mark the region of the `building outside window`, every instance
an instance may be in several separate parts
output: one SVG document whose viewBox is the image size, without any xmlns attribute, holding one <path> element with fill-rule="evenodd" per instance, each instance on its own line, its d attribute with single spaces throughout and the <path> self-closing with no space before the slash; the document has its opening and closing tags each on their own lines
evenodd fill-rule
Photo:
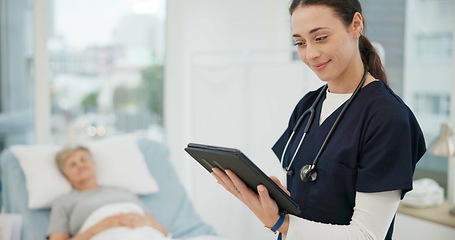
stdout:
<svg viewBox="0 0 455 240">
<path fill-rule="evenodd" d="M 33 5 L 31 1 L 19 0 L 0 0 L 0 150 L 9 145 L 28 142 L 32 142 L 35 138 L 34 131 L 34 112 L 33 77 L 34 53 L 33 44 L 35 38 L 33 34 Z"/>
<path fill-rule="evenodd" d="M 35 1 L 31 0 L 0 0 L 0 150 L 11 144 L 22 144 L 35 143 L 36 139 L 35 121 L 42 121 L 36 117 L 40 114 L 50 114 L 50 136 L 49 143 L 63 144 L 75 141 L 81 142 L 123 133 L 140 132 L 160 141 L 163 137 L 163 80 L 165 0 L 143 0 L 139 1 L 121 0 L 80 1 L 62 0 Z M 35 29 L 34 20 L 35 10 L 42 6 L 46 1 L 47 31 L 47 52 L 49 64 L 48 78 L 50 113 L 35 112 L 35 97 L 36 80 L 34 75 L 37 57 L 35 53 L 36 32 L 42 33 L 44 29 Z"/>
<path fill-rule="evenodd" d="M 163 79 L 165 0 L 105 0 L 89 1 L 47 0 L 47 48 L 49 65 L 48 76 L 50 115 L 50 142 L 60 144 L 70 141 L 84 141 L 127 132 L 143 132 L 156 139 L 163 138 Z M 454 0 L 386 0 L 380 1 L 362 0 L 366 22 L 366 36 L 383 48 L 385 65 L 392 89 L 411 107 L 423 129 L 427 144 L 438 135 L 440 124 L 451 121 L 451 112 L 454 78 L 453 66 L 454 56 Z M 36 119 L 34 90 L 36 86 L 34 76 L 36 60 L 34 44 L 37 36 L 33 24 L 34 10 L 41 1 L 25 0 L 0 0 L 0 149 L 12 144 L 35 143 L 35 122 L 41 119 Z M 432 177 L 442 185 L 446 184 L 447 160 L 426 154 L 417 166 L 416 177 Z"/>
<path fill-rule="evenodd" d="M 453 38 L 454 32 L 454 0 L 418 0 L 416 1 L 406 1 L 405 48 L 404 85 L 404 99 L 414 112 L 424 132 L 427 146 L 438 136 L 441 124 L 451 122 L 451 105 L 453 94 L 454 75 L 453 64 L 454 59 L 453 50 L 454 42 Z M 440 185 L 446 187 L 447 183 L 448 159 L 437 157 L 427 152 L 419 163 L 416 172 L 415 178 L 429 177 L 438 181 Z"/>
<path fill-rule="evenodd" d="M 454 0 L 389 0 L 379 1 L 367 0 L 362 2 L 366 23 L 366 35 L 373 41 L 381 45 L 384 49 L 384 58 L 385 66 L 391 87 L 407 104 L 411 108 L 422 127 L 427 145 L 439 134 L 441 124 L 451 122 L 451 105 L 453 93 L 454 75 L 453 69 L 454 23 Z M 447 179 L 448 159 L 437 157 L 427 153 L 420 161 L 417 166 L 415 178 L 429 177 L 437 180 L 440 185 L 446 187 Z"/>
<path fill-rule="evenodd" d="M 49 55 L 51 79 L 50 83 L 52 111 L 52 141 L 57 142 L 88 140 L 121 133 L 140 131 L 148 131 L 156 138 L 162 138 L 163 112 L 162 108 L 164 43 L 164 1 L 155 0 L 133 1 L 122 0 L 112 1 L 85 1 L 53 0 L 51 32 L 49 39 Z"/>
</svg>

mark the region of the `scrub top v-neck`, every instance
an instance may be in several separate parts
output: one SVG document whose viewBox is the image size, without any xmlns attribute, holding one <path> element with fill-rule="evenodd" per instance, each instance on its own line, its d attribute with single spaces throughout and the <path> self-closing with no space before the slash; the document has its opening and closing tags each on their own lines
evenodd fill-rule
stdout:
<svg viewBox="0 0 455 240">
<path fill-rule="evenodd" d="M 300 217 L 317 222 L 335 224 L 348 225 L 352 217 L 356 192 L 376 192 L 396 190 L 402 190 L 402 196 L 412 188 L 412 177 L 416 163 L 425 151 L 425 144 L 422 133 L 412 112 L 381 80 L 369 84 L 362 89 L 346 111 L 339 124 L 328 143 L 317 164 L 318 177 L 315 182 L 302 182 L 299 176 L 300 169 L 307 164 L 311 164 L 335 120 L 342 110 L 343 104 L 336 110 L 319 126 L 319 121 L 323 100 L 317 105 L 315 118 L 301 146 L 291 167 L 294 174 L 287 177 L 287 186 L 292 198 L 299 204 L 302 211 Z M 273 147 L 273 150 L 279 159 L 298 117 L 311 105 L 321 89 L 306 94 L 297 105 L 289 121 L 289 126 Z M 290 155 L 293 154 L 303 133 L 303 127 L 298 127 L 296 136 L 290 144 L 290 149 L 284 158 L 284 167 L 289 163 Z M 300 125 L 305 126 L 307 119 Z"/>
</svg>

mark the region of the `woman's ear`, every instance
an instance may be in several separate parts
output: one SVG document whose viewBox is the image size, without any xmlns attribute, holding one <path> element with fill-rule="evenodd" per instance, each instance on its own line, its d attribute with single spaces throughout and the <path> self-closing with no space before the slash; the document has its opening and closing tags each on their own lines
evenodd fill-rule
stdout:
<svg viewBox="0 0 455 240">
<path fill-rule="evenodd" d="M 353 17 L 352 24 L 351 22 L 351 27 L 352 33 L 354 38 L 358 39 L 363 33 L 363 16 L 358 12 L 356 12 Z"/>
</svg>

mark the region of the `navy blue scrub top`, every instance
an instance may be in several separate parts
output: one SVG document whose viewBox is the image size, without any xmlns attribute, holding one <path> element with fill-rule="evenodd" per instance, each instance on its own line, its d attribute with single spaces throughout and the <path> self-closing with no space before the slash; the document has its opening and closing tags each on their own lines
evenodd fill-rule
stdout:
<svg viewBox="0 0 455 240">
<path fill-rule="evenodd" d="M 401 190 L 401 197 L 412 188 L 412 178 L 417 161 L 422 157 L 426 150 L 423 134 L 414 115 L 401 99 L 382 81 L 375 81 L 361 89 L 344 114 L 327 145 L 317 164 L 318 179 L 314 182 L 303 182 L 300 178 L 300 170 L 304 165 L 312 163 L 335 120 L 340 113 L 344 104 L 334 112 L 319 126 L 319 122 L 322 105 L 322 99 L 317 105 L 315 117 L 290 169 L 295 173 L 287 177 L 287 185 L 293 199 L 299 204 L 302 211 L 300 217 L 317 222 L 344 225 L 348 225 L 352 218 L 356 192 L 364 192 L 368 193 L 386 191 Z M 291 116 L 288 127 L 272 148 L 276 156 L 280 159 L 285 146 L 300 115 L 311 106 L 322 88 L 306 94 L 296 106 Z M 303 130 L 308 120 L 307 116 L 297 130 L 286 152 L 283 166 L 287 167 L 303 134 Z M 391 239 L 393 228 L 393 221 L 386 238 Z"/>
</svg>

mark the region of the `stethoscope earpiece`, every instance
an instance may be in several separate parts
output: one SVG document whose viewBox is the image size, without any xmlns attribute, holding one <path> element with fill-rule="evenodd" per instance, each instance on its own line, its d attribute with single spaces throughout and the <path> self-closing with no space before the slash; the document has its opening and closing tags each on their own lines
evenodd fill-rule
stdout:
<svg viewBox="0 0 455 240">
<path fill-rule="evenodd" d="M 315 168 L 315 165 L 311 164 L 310 165 L 306 165 L 301 168 L 300 175 L 301 180 L 305 182 L 312 182 L 316 181 L 317 177 L 317 172 Z"/>
</svg>

